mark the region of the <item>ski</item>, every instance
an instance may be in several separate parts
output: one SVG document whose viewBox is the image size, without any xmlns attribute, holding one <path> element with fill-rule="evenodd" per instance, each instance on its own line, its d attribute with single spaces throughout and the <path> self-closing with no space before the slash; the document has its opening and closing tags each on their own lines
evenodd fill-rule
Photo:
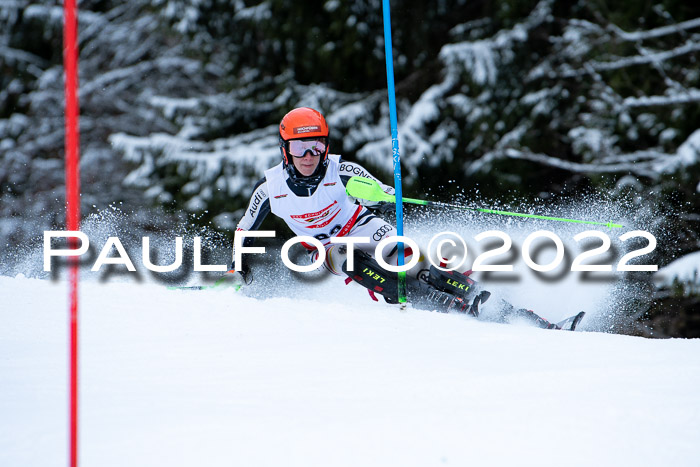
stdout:
<svg viewBox="0 0 700 467">
<path fill-rule="evenodd" d="M 203 285 L 181 286 L 167 286 L 166 288 L 169 290 L 206 290 L 217 289 L 232 288 L 235 292 L 239 291 L 242 287 L 242 283 L 232 283 L 228 276 L 224 276 L 219 279 L 211 285 Z"/>
<path fill-rule="evenodd" d="M 563 330 L 574 331 L 584 316 L 586 312 L 582 311 L 577 314 L 563 320 L 555 324 Z"/>
<path fill-rule="evenodd" d="M 214 285 L 195 285 L 193 286 L 167 286 L 167 290 L 201 290 L 218 289 L 222 289 L 226 287 Z M 238 291 L 241 287 L 241 285 L 236 285 L 234 286 L 229 286 L 235 290 L 233 291 Z"/>
</svg>

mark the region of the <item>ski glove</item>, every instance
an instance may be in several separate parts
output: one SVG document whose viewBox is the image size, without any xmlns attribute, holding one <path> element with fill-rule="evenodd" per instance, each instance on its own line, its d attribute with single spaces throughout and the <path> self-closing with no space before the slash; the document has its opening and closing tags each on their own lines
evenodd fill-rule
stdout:
<svg viewBox="0 0 700 467">
<path fill-rule="evenodd" d="M 250 267 L 247 263 L 243 263 L 241 267 L 237 269 L 235 265 L 235 261 L 230 265 L 230 270 L 233 271 L 238 272 L 241 276 L 243 280 L 246 285 L 250 285 L 253 280 L 253 275 Z"/>
<path fill-rule="evenodd" d="M 369 207 L 383 217 L 395 211 L 395 203 L 385 202 L 380 202 L 375 205 Z"/>
</svg>

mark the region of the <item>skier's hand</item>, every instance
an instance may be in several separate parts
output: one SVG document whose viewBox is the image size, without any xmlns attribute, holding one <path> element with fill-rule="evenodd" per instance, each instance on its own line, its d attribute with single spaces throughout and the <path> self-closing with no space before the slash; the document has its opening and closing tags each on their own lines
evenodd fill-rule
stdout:
<svg viewBox="0 0 700 467">
<path fill-rule="evenodd" d="M 395 211 L 395 203 L 385 202 L 380 202 L 370 208 L 383 217 Z"/>
<path fill-rule="evenodd" d="M 240 268 L 236 268 L 235 262 L 232 262 L 229 273 L 231 272 L 240 274 L 243 281 L 246 285 L 250 285 L 253 280 L 253 275 L 250 267 L 247 263 L 243 263 Z"/>
</svg>

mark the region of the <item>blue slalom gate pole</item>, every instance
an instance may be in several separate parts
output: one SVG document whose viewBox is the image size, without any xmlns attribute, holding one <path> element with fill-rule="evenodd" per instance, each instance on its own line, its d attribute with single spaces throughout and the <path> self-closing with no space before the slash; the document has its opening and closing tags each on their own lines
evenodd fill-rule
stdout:
<svg viewBox="0 0 700 467">
<path fill-rule="evenodd" d="M 383 15 L 387 80 L 389 104 L 393 162 L 396 205 L 396 224 L 398 236 L 403 236 L 403 218 L 402 185 L 397 122 L 397 114 L 395 98 L 392 44 L 391 37 L 391 30 L 390 9 L 389 0 L 382 0 L 383 6 Z M 406 271 L 398 272 L 398 295 L 400 303 L 405 304 L 407 300 L 406 297 Z M 403 242 L 398 242 L 398 266 L 404 266 L 404 246 Z"/>
</svg>

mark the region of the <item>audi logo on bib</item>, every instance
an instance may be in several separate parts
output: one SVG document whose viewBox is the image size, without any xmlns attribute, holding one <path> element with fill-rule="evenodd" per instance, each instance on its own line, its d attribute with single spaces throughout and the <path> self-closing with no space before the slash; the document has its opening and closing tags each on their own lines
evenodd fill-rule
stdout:
<svg viewBox="0 0 700 467">
<path fill-rule="evenodd" d="M 387 224 L 385 224 L 385 225 L 378 229 L 373 235 L 373 240 L 378 241 L 382 239 L 386 234 L 392 230 L 391 226 Z"/>
</svg>

